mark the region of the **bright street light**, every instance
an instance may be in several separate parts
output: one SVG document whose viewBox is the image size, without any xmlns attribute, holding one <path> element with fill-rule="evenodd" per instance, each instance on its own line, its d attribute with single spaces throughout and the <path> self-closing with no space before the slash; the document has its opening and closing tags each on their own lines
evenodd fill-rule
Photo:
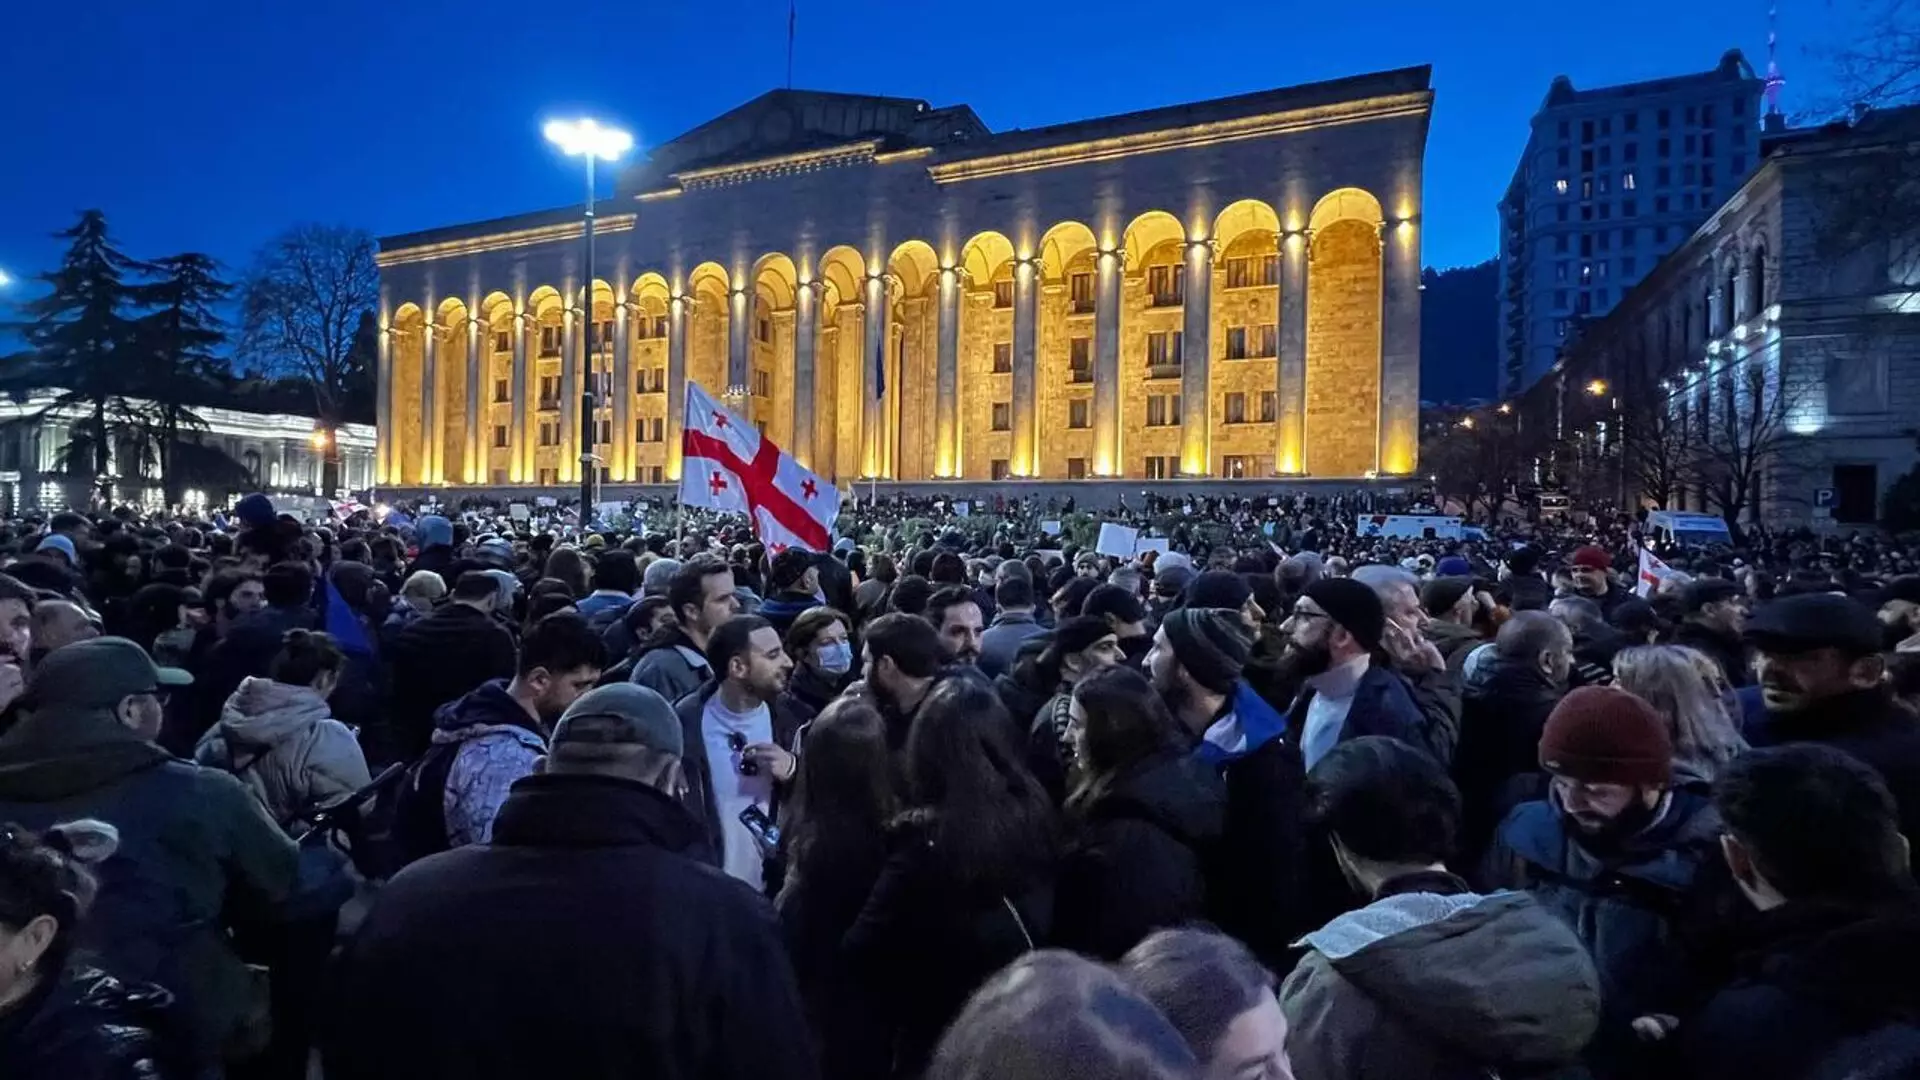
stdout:
<svg viewBox="0 0 1920 1080">
<path fill-rule="evenodd" d="M 1605 394 L 1607 390 L 1608 385 L 1605 380 L 1599 379 L 1594 379 L 1586 386 L 1586 391 L 1589 395 L 1597 397 Z"/>
<path fill-rule="evenodd" d="M 602 125 L 589 117 L 569 121 L 555 120 L 545 123 L 543 130 L 546 139 L 559 147 L 568 155 L 616 161 L 633 147 L 633 137 L 628 133 L 619 129 Z"/>
<path fill-rule="evenodd" d="M 4 270 L 0 270 L 0 288 L 4 288 L 11 285 L 13 280 Z"/>
</svg>

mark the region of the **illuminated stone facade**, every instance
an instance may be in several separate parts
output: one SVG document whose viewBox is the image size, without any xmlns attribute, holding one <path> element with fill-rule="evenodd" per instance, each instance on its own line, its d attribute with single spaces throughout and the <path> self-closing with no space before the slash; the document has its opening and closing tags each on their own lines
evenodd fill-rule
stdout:
<svg viewBox="0 0 1920 1080">
<path fill-rule="evenodd" d="M 590 321 L 583 316 L 581 212 L 565 209 L 384 239 L 378 474 L 385 487 L 577 483 L 584 350 L 596 395 L 592 449 L 611 484 L 670 482 L 678 476 L 678 424 L 687 378 L 725 395 L 811 468 L 836 480 L 1341 477 L 1410 474 L 1416 470 L 1421 169 L 1432 98 L 1422 67 L 1025 131 L 992 134 L 965 105 L 938 109 L 914 100 L 775 90 L 662 146 L 620 176 L 613 197 L 598 204 Z"/>
</svg>

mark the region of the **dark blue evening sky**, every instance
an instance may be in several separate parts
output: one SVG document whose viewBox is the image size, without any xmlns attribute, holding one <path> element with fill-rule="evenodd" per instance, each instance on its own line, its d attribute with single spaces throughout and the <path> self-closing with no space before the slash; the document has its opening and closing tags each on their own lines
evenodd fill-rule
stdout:
<svg viewBox="0 0 1920 1080">
<path fill-rule="evenodd" d="M 0 35 L 0 96 L 7 121 L 0 147 L 0 267 L 20 277 L 51 266 L 59 246 L 47 237 L 85 207 L 103 207 L 128 250 L 146 256 L 199 249 L 238 267 L 267 236 L 295 221 L 341 222 L 387 234 L 559 205 L 575 200 L 579 167 L 551 153 L 538 132 L 543 118 L 585 110 L 628 126 L 644 144 L 660 142 L 784 82 L 787 0 L 708 0 L 692 3 L 356 0 L 14 0 Z M 1306 4 L 1285 0 L 1106 0 L 1102 3 L 973 5 L 943 0 L 800 0 L 795 86 L 969 103 L 996 130 L 1046 124 L 1427 62 L 1438 94 L 1427 158 L 1425 262 L 1442 267 L 1488 258 L 1495 248 L 1495 206 L 1527 134 L 1527 121 L 1556 73 L 1587 86 L 1710 68 L 1729 46 L 1764 64 L 1766 0 L 1616 0 L 1610 3 L 1543 4 L 1529 0 L 1444 0 Z M 1824 51 L 1864 0 L 1786 0 L 1783 24 L 1790 107 L 1818 93 Z"/>
</svg>

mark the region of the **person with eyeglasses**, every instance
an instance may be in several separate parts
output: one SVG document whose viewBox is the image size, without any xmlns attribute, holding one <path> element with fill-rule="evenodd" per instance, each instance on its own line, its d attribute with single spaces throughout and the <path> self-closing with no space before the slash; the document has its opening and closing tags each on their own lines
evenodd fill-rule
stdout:
<svg viewBox="0 0 1920 1080">
<path fill-rule="evenodd" d="M 159 667 L 131 640 L 107 635 L 55 649 L 37 667 L 22 703 L 23 719 L 0 740 L 0 818 L 39 832 L 73 818 L 98 818 L 118 828 L 121 842 L 79 943 L 120 979 L 158 984 L 177 995 L 187 1058 L 195 1068 L 207 1072 L 259 1052 L 268 1032 L 250 1019 L 266 1008 L 264 988 L 233 950 L 229 931 L 275 918 L 296 883 L 297 848 L 240 781 L 228 773 L 179 760 L 156 744 L 168 695 L 193 681 L 183 669 Z"/>
<path fill-rule="evenodd" d="M 1648 702 L 1619 688 L 1591 686 L 1573 689 L 1555 706 L 1539 739 L 1539 765 L 1549 778 L 1548 798 L 1519 804 L 1506 818 L 1487 857 L 1481 885 L 1525 890 L 1570 925 L 1591 954 L 1601 982 L 1602 1021 L 1585 1061 L 1599 1078 L 1657 1075 L 1674 1015 L 1683 1012 L 1701 974 L 1687 946 L 1706 937 L 1689 919 L 1714 909 L 1705 892 L 1715 886 L 1703 870 L 1718 859 L 1722 819 L 1705 793 L 1674 786 L 1672 741 L 1666 722 Z"/>
</svg>

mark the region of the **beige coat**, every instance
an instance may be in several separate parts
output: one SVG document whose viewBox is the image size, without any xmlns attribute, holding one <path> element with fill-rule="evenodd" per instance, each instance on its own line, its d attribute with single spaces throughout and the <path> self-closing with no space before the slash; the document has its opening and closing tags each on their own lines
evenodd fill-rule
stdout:
<svg viewBox="0 0 1920 1080">
<path fill-rule="evenodd" d="M 330 717 L 327 700 L 310 688 L 250 676 L 244 681 L 223 707 L 221 720 L 200 739 L 194 755 L 198 763 L 234 773 L 284 828 L 304 812 L 372 783 L 364 756 L 351 729 Z"/>
</svg>

